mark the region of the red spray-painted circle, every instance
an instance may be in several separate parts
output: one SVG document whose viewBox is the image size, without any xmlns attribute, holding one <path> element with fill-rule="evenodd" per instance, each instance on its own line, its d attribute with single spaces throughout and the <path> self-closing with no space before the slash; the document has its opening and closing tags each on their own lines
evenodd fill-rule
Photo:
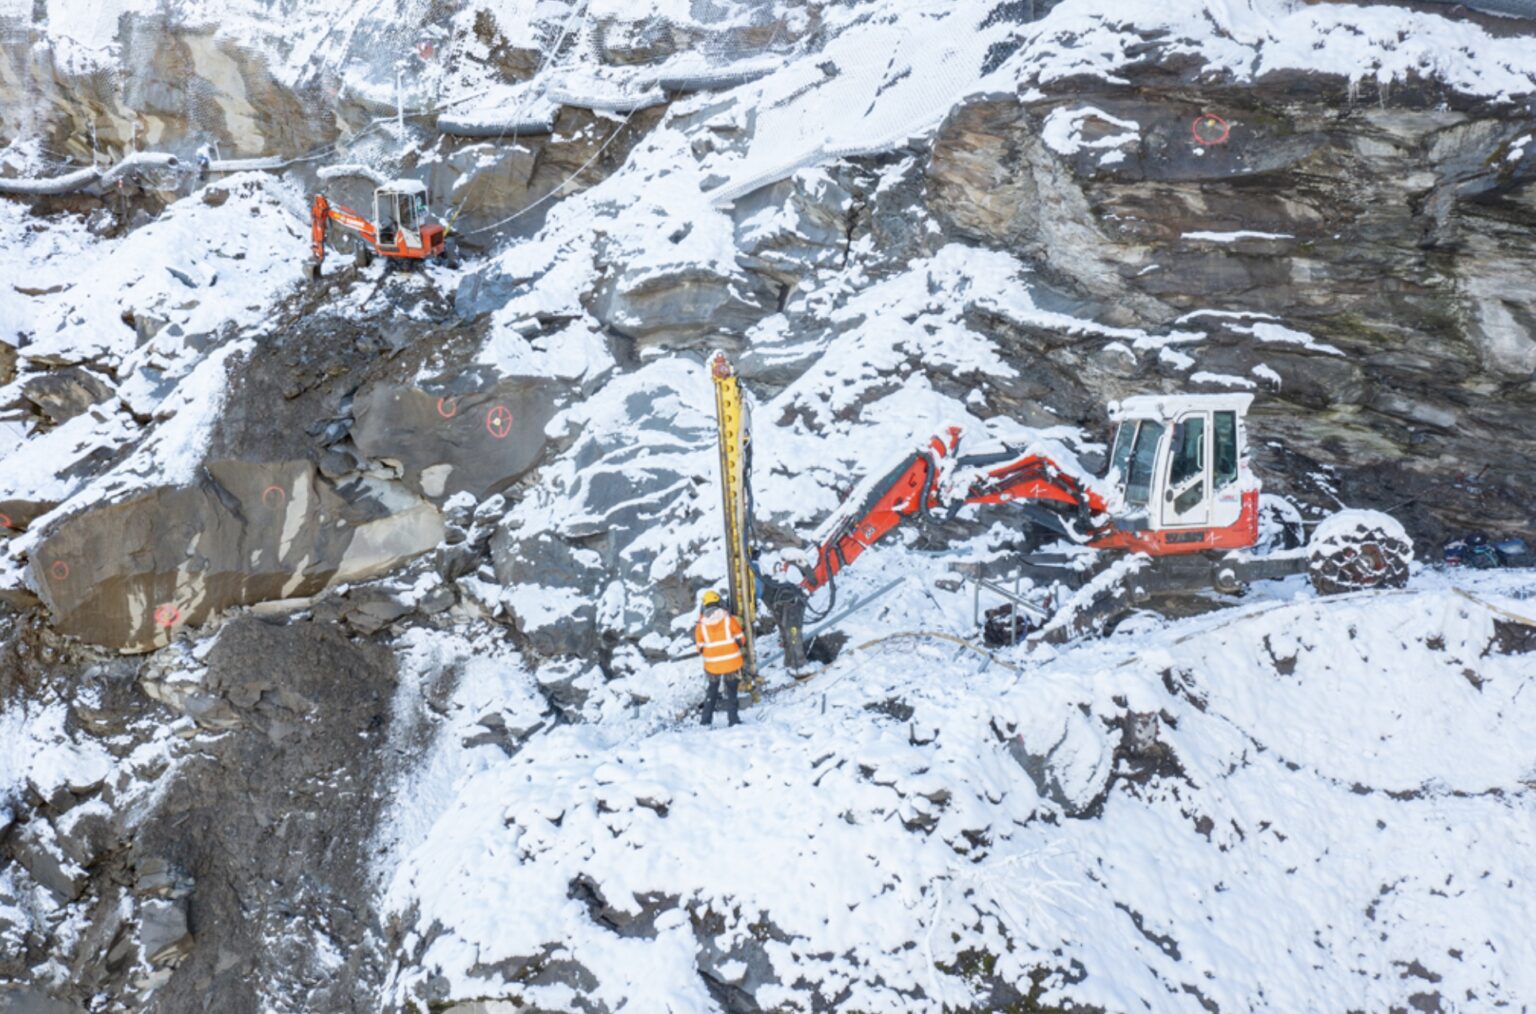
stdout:
<svg viewBox="0 0 1536 1014">
<path fill-rule="evenodd" d="M 49 566 L 49 573 L 56 581 L 62 581 L 67 580 L 70 574 L 70 568 L 67 562 L 62 560 L 56 560 Z"/>
<path fill-rule="evenodd" d="M 286 501 L 287 495 L 285 490 L 280 485 L 270 485 L 263 490 L 261 497 L 262 502 L 265 506 L 275 509 L 283 505 Z"/>
<path fill-rule="evenodd" d="M 498 404 L 489 409 L 486 416 L 486 428 L 490 435 L 497 439 L 503 439 L 509 435 L 513 427 L 514 417 L 511 411 L 503 405 Z"/>
<path fill-rule="evenodd" d="M 1225 120 L 1216 114 L 1208 113 L 1203 113 L 1194 119 L 1191 126 L 1191 134 L 1198 145 L 1218 145 L 1226 142 L 1230 134 L 1230 126 Z"/>
<path fill-rule="evenodd" d="M 11 529 L 15 527 L 12 519 L 8 514 L 0 513 L 0 527 Z"/>
<path fill-rule="evenodd" d="M 439 398 L 436 405 L 438 414 L 445 419 L 453 418 L 458 413 L 458 400 L 454 397 L 446 397 L 444 398 Z"/>
<path fill-rule="evenodd" d="M 173 604 L 168 603 L 157 606 L 153 614 L 155 623 L 159 626 L 168 629 L 179 623 L 181 619 L 181 614 L 179 608 Z"/>
</svg>

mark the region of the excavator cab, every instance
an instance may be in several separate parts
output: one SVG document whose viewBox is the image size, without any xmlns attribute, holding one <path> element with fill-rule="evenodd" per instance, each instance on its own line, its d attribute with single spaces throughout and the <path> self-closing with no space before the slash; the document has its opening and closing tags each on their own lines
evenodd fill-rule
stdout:
<svg viewBox="0 0 1536 1014">
<path fill-rule="evenodd" d="M 1199 550 L 1244 548 L 1256 542 L 1259 481 L 1248 468 L 1246 449 L 1246 414 L 1253 395 L 1233 393 L 1225 394 L 1133 397 L 1110 405 L 1110 418 L 1116 425 L 1106 482 L 1111 494 L 1109 501 L 1114 530 L 1093 544 L 1105 548 L 1124 548 L 1162 555 Z"/>
<path fill-rule="evenodd" d="M 441 233 L 441 226 L 427 226 L 428 210 L 425 185 L 419 180 L 394 180 L 376 189 L 374 196 L 374 218 L 378 231 L 378 244 L 381 250 L 393 247 L 403 256 L 424 256 L 424 231 L 431 227 Z"/>
</svg>

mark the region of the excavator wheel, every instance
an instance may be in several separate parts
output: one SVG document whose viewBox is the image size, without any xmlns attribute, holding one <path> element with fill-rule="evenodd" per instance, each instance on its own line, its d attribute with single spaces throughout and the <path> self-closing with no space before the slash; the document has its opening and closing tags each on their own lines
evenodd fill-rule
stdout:
<svg viewBox="0 0 1536 1014">
<path fill-rule="evenodd" d="M 365 244 L 360 244 L 353 259 L 358 268 L 364 269 L 370 266 L 373 260 L 374 254 L 372 247 Z"/>
<path fill-rule="evenodd" d="M 1349 510 L 1333 515 L 1318 526 L 1309 548 L 1309 576 L 1314 589 L 1321 595 L 1325 595 L 1372 589 L 1402 588 L 1407 584 L 1413 555 L 1411 542 L 1401 524 L 1388 515 L 1373 511 Z"/>
</svg>

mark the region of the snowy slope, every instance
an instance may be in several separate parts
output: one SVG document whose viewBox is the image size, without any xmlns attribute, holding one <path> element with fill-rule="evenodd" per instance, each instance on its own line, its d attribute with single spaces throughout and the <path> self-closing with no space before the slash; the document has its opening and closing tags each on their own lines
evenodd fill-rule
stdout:
<svg viewBox="0 0 1536 1014">
<path fill-rule="evenodd" d="M 83 366 L 111 391 L 109 398 L 54 428 L 35 427 L 1 451 L 0 498 L 60 506 L 61 516 L 100 500 L 161 483 L 187 483 L 194 478 L 224 398 L 228 361 L 251 347 L 233 339 L 267 322 L 273 305 L 298 287 L 302 263 L 291 254 L 300 237 L 302 203 L 294 187 L 262 174 L 239 174 L 222 181 L 216 188 L 175 203 L 162 217 L 118 239 L 98 239 L 69 216 L 40 222 L 17 203 L 0 202 L 0 220 L 23 241 L 0 254 L 0 271 L 13 281 L 0 288 L 0 311 L 6 343 L 19 346 L 19 376 L 0 392 L 0 401 L 17 417 L 32 384 L 60 366 Z M 95 473 L 144 437 L 144 443 L 101 475 Z M 32 544 L 25 538 L 11 545 L 13 557 Z"/>
<path fill-rule="evenodd" d="M 587 995 L 608 1005 L 679 1011 L 716 1009 L 698 973 L 742 989 L 763 1007 L 808 1002 L 865 1010 L 936 1010 L 981 1004 L 963 972 L 969 951 L 985 950 L 1013 982 L 1050 969 L 1043 1001 L 1196 1010 L 1202 997 L 1225 1010 L 1387 1009 L 1431 988 L 1479 1008 L 1536 996 L 1522 914 L 1536 899 L 1533 841 L 1536 711 L 1529 657 L 1489 654 L 1495 614 L 1427 573 L 1410 593 L 1320 601 L 1301 591 L 1197 619 L 1155 624 L 1047 658 L 1006 657 L 1010 670 L 936 640 L 894 639 L 848 655 L 807 685 L 775 688 L 739 729 L 706 731 L 672 717 L 700 691 L 693 664 L 664 665 L 626 681 L 653 698 L 634 712 L 536 735 L 514 759 L 453 747 L 469 729 L 450 718 L 441 741 L 460 754 L 451 794 L 405 792 L 399 804 L 432 829 L 400 854 L 386 893 L 391 911 L 414 914 L 420 962 L 398 973 L 401 998 L 442 974 L 456 996 L 503 995 L 561 1010 L 574 1001 L 568 985 L 518 986 L 533 957 L 578 963 L 596 978 Z M 1070 793 L 1109 793 L 1092 819 L 1075 819 L 1042 794 L 1010 752 L 1010 740 L 1048 761 Z M 1523 608 L 1503 592 L 1536 592 L 1528 580 L 1473 584 L 1495 606 Z M 1128 754 L 1125 725 L 1150 722 L 1159 745 Z M 863 621 L 854 641 L 902 626 L 899 616 Z M 499 704 L 508 724 L 531 721 L 525 705 Z M 449 781 L 438 754 L 425 764 L 440 791 Z M 1138 774 L 1156 757 L 1156 777 Z"/>
</svg>

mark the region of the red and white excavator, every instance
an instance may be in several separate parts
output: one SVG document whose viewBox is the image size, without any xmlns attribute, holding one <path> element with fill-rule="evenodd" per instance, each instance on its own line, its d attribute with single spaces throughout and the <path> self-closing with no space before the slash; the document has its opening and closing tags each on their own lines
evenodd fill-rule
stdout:
<svg viewBox="0 0 1536 1014">
<path fill-rule="evenodd" d="M 1005 619 L 1010 641 L 1024 635 L 1058 642 L 1104 626 L 1139 603 L 1160 595 L 1187 595 L 1208 590 L 1238 595 L 1250 581 L 1307 573 L 1319 593 L 1402 586 L 1408 578 L 1413 548 L 1404 530 L 1392 517 L 1375 511 L 1344 511 L 1318 524 L 1308 545 L 1260 551 L 1260 480 L 1249 468 L 1246 415 L 1254 396 L 1242 393 L 1137 396 L 1110 404 L 1109 416 L 1116 426 L 1106 476 L 1091 477 L 1066 453 L 1053 458 L 1051 448 L 999 446 L 963 453 L 961 429 L 949 427 L 880 478 L 864 483 L 821 527 L 798 565 L 799 585 L 766 578 L 763 596 L 783 629 L 800 632 L 808 598 L 833 587 L 837 576 L 870 547 L 906 522 L 951 520 L 966 505 L 1010 505 L 1026 523 L 1044 528 L 1075 545 L 1076 552 L 1026 555 L 992 563 L 960 565 L 959 572 L 1012 600 Z M 783 639 L 791 669 L 799 666 L 794 636 Z M 1027 584 L 1034 597 L 1008 593 L 1006 583 Z"/>
<path fill-rule="evenodd" d="M 334 222 L 355 235 L 358 241 L 354 262 L 360 267 L 367 267 L 376 255 L 406 266 L 434 257 L 454 259 L 447 240 L 447 227 L 430 221 L 425 186 L 421 181 L 398 179 L 380 186 L 375 189 L 372 220 L 343 205 L 333 204 L 323 195 L 316 195 L 311 208 L 312 228 L 312 257 L 307 266 L 310 278 L 319 278 L 325 257 L 329 225 Z"/>
<path fill-rule="evenodd" d="M 807 578 L 808 592 L 826 584 L 868 547 L 910 517 L 942 513 L 946 521 L 969 504 L 1014 504 L 1028 521 L 1097 550 L 1117 550 L 1161 557 L 1250 548 L 1259 540 L 1259 481 L 1249 470 L 1246 449 L 1246 413 L 1253 396 L 1242 393 L 1138 397 L 1110 404 L 1110 418 L 1118 424 L 1107 475 L 1101 479 L 1082 474 L 1075 463 L 1066 466 L 1043 453 L 1002 446 L 976 453 L 960 454 L 961 430 L 953 426 L 840 509 L 821 531 L 815 567 Z"/>
</svg>

